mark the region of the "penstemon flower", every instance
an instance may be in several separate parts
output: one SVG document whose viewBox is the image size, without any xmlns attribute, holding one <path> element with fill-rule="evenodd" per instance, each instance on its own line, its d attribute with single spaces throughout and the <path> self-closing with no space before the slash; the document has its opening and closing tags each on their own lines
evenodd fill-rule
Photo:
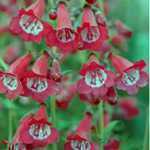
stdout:
<svg viewBox="0 0 150 150">
<path fill-rule="evenodd" d="M 23 40 L 27 41 L 31 41 L 35 42 L 40 43 L 42 39 L 45 34 L 45 29 L 44 24 L 46 24 L 39 19 L 44 15 L 45 4 L 44 0 L 37 0 L 36 2 L 31 5 L 31 6 L 26 9 L 23 9 L 19 10 L 18 15 L 12 18 L 11 22 L 10 23 L 10 30 L 12 34 L 20 36 Z"/>
<path fill-rule="evenodd" d="M 8 71 L 6 72 L 0 71 L 0 93 L 4 93 L 5 94 L 7 98 L 11 99 L 15 99 L 18 96 L 22 94 L 23 90 L 23 88 L 20 80 L 22 77 L 22 76 L 26 70 L 32 57 L 31 54 L 28 54 L 19 58 L 13 63 L 11 65 Z"/>
<path fill-rule="evenodd" d="M 24 75 L 22 79 L 22 83 L 24 90 L 24 94 L 25 96 L 29 96 L 33 98 L 36 101 L 40 103 L 42 103 L 49 97 L 47 96 L 53 95 L 57 92 L 57 88 L 56 84 L 54 80 L 48 78 L 48 60 L 49 56 L 48 53 L 45 52 L 44 54 L 37 59 L 33 66 L 31 71 L 27 71 Z"/>
<path fill-rule="evenodd" d="M 92 142 L 91 141 L 88 136 L 89 133 L 91 129 L 92 125 L 92 115 L 90 113 L 86 113 L 85 117 L 84 118 L 80 123 L 76 130 L 76 133 L 72 134 L 74 133 L 68 135 L 67 137 L 67 141 L 64 146 L 64 150 L 97 150 L 99 149 L 97 145 L 98 144 L 96 144 Z"/>
<path fill-rule="evenodd" d="M 107 27 L 105 23 L 106 22 L 101 23 L 97 22 L 97 20 L 93 12 L 90 7 L 86 6 L 83 11 L 82 23 L 81 25 L 78 29 L 78 31 L 80 35 L 80 49 L 82 50 L 86 49 L 91 50 L 100 50 L 101 47 L 103 43 L 106 39 L 108 39 Z"/>
<path fill-rule="evenodd" d="M 139 88 L 142 87 L 146 86 L 148 82 L 148 74 L 145 72 L 143 70 L 146 65 L 144 61 L 145 60 L 143 60 L 133 63 L 122 57 L 117 55 L 110 54 L 109 58 L 110 58 L 111 61 L 113 66 L 119 74 L 116 80 L 116 84 L 118 89 L 125 91 L 129 94 L 135 94 L 137 93 Z"/>
<path fill-rule="evenodd" d="M 113 86 L 114 84 L 115 75 L 110 71 L 105 69 L 105 67 L 99 64 L 98 60 L 94 57 L 96 56 L 92 56 L 90 60 L 87 64 L 84 64 L 82 69 L 80 71 L 81 76 L 82 76 L 80 80 L 78 81 L 77 85 L 77 89 L 80 95 L 81 94 L 90 94 L 96 97 L 101 96 L 107 95 L 106 94 L 109 88 Z"/>
<path fill-rule="evenodd" d="M 17 137 L 18 135 L 18 140 L 22 143 L 29 145 L 31 145 L 33 149 L 34 148 L 44 147 L 57 141 L 59 136 L 58 131 L 54 128 L 53 128 L 51 123 L 49 121 L 48 123 L 48 118 L 46 113 L 46 109 L 44 105 L 42 105 L 39 110 L 35 114 L 31 114 L 25 117 L 20 123 L 20 125 L 17 132 L 18 132 Z"/>
<path fill-rule="evenodd" d="M 78 47 L 78 43 L 79 39 L 78 35 L 73 29 L 71 20 L 69 16 L 69 13 L 67 9 L 65 4 L 62 2 L 60 2 L 58 6 L 57 13 L 57 21 L 58 21 L 57 25 L 57 29 L 55 30 L 49 25 L 47 28 L 46 41 L 47 45 L 51 47 L 53 46 L 57 46 L 63 53 L 69 53 L 74 52 L 76 51 Z"/>
</svg>

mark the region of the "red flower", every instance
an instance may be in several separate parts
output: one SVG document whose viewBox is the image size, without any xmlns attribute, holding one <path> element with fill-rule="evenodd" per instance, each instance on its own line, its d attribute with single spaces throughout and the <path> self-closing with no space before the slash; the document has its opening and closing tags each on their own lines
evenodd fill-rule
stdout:
<svg viewBox="0 0 150 150">
<path fill-rule="evenodd" d="M 124 38 L 130 38 L 132 36 L 132 32 L 130 31 L 128 27 L 125 26 L 122 22 L 118 20 L 117 22 L 116 20 L 115 26 L 116 24 L 116 28 L 118 32 L 118 34 L 122 35 Z"/>
<path fill-rule="evenodd" d="M 106 94 L 107 95 L 102 96 L 92 94 L 94 93 L 82 94 L 78 95 L 80 96 L 80 100 L 91 104 L 92 105 L 97 105 L 102 101 L 106 102 L 112 105 L 116 104 L 117 100 L 116 92 L 114 88 L 112 87 L 110 88 L 109 88 Z"/>
<path fill-rule="evenodd" d="M 30 54 L 28 54 L 26 55 L 21 57 L 16 60 L 10 67 L 8 71 L 9 72 L 4 72 L 0 71 L 0 93 L 4 93 L 5 94 L 7 98 L 12 99 L 13 99 L 20 95 L 21 94 L 23 89 L 22 90 L 22 85 L 20 81 L 20 79 L 26 70 L 32 57 Z"/>
<path fill-rule="evenodd" d="M 16 47 L 9 46 L 6 51 L 4 57 L 4 59 L 5 63 L 10 64 L 16 60 L 18 57 L 19 59 L 19 55 L 20 49 Z"/>
<path fill-rule="evenodd" d="M 53 47 L 51 46 L 56 46 L 65 53 L 74 52 L 78 47 L 78 35 L 73 29 L 71 21 L 69 15 L 69 13 L 64 3 L 60 2 L 62 3 L 59 3 L 57 11 L 57 19 L 58 21 L 57 28 L 55 31 L 51 26 L 47 27 L 47 29 L 46 42 L 48 46 Z"/>
<path fill-rule="evenodd" d="M 97 150 L 99 149 L 97 145 L 96 144 L 91 142 L 88 137 L 88 135 L 91 129 L 92 125 L 92 115 L 90 113 L 86 113 L 86 114 L 85 118 L 81 121 L 77 129 L 76 128 L 76 132 L 77 133 L 68 135 L 67 140 L 67 141 L 64 146 L 64 149 L 67 150 L 76 150 L 74 149 L 79 150 L 83 149 L 90 150 Z"/>
<path fill-rule="evenodd" d="M 48 59 L 49 57 L 47 53 L 45 53 L 37 59 L 32 68 L 32 71 L 29 71 L 25 73 L 23 78 L 22 79 L 22 83 L 24 90 L 24 95 L 27 96 L 31 96 L 32 98 L 40 103 L 43 103 L 48 97 L 49 96 L 55 94 L 57 90 L 55 81 L 52 80 L 48 78 Z"/>
<path fill-rule="evenodd" d="M 24 40 L 29 41 L 33 41 L 39 43 L 40 43 L 45 33 L 44 24 L 40 19 L 44 13 L 45 5 L 45 4 L 44 0 L 37 0 L 36 2 L 26 9 L 25 10 L 23 9 L 19 10 L 19 12 L 17 16 L 12 18 L 12 20 L 10 24 L 10 30 L 14 35 L 18 35 Z"/>
<path fill-rule="evenodd" d="M 83 49 L 96 50 L 100 50 L 101 47 L 103 43 L 108 37 L 107 28 L 105 23 L 104 20 L 101 20 L 100 22 L 96 20 L 96 19 L 93 12 L 92 11 L 90 7 L 85 7 L 83 11 L 82 23 L 81 27 L 79 27 L 78 31 L 80 35 L 80 47 L 83 51 Z"/>
<path fill-rule="evenodd" d="M 118 140 L 114 139 L 110 139 L 108 143 L 104 146 L 104 150 L 120 150 L 120 142 Z"/>
<path fill-rule="evenodd" d="M 56 99 L 56 103 L 59 108 L 63 109 L 67 109 L 69 104 L 76 92 L 76 86 L 75 84 L 69 85 L 71 84 L 66 84 L 62 82 L 62 83 L 59 84 L 60 91 L 59 92 L 58 94 L 57 92 Z"/>
<path fill-rule="evenodd" d="M 130 120 L 137 116 L 139 114 L 139 110 L 136 105 L 136 100 L 135 99 L 127 98 L 122 98 L 119 102 L 119 107 L 120 111 L 121 115 L 120 113 L 121 117 L 123 117 L 125 119 Z"/>
<path fill-rule="evenodd" d="M 21 121 L 20 126 L 18 130 L 18 138 L 20 142 L 28 145 L 32 145 L 33 149 L 34 148 L 44 147 L 57 141 L 59 136 L 58 131 L 54 128 L 52 126 L 50 122 L 48 122 L 48 118 L 46 113 L 46 109 L 45 106 L 41 106 L 38 112 L 34 114 L 31 114 L 27 116 Z"/>
<path fill-rule="evenodd" d="M 141 87 L 145 87 L 148 82 L 148 74 L 145 72 L 143 70 L 146 64 L 145 63 L 143 60 L 136 62 L 134 64 L 126 59 L 120 56 L 111 54 L 110 55 L 109 57 L 111 61 L 113 66 L 119 74 L 119 75 L 116 81 L 117 87 L 119 89 L 124 90 L 122 91 L 127 91 L 128 94 L 136 94 L 138 92 L 138 88 Z"/>
<path fill-rule="evenodd" d="M 96 97 L 103 96 L 107 94 L 108 88 L 112 87 L 114 84 L 114 78 L 115 78 L 114 74 L 110 71 L 106 70 L 104 66 L 99 65 L 99 63 L 93 55 L 93 59 L 91 56 L 91 60 L 86 64 L 84 64 L 82 70 L 81 69 L 80 73 L 82 76 L 82 78 L 78 81 L 77 85 L 77 89 L 80 95 L 81 94 L 91 94 Z"/>
</svg>

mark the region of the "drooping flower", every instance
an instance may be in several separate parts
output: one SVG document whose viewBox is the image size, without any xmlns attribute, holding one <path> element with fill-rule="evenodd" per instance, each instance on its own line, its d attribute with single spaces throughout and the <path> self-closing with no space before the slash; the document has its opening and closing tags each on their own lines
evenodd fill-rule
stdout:
<svg viewBox="0 0 150 150">
<path fill-rule="evenodd" d="M 44 35 L 45 35 L 44 22 L 43 23 L 40 19 L 43 15 L 44 14 L 45 4 L 44 0 L 37 0 L 36 2 L 31 5 L 31 6 L 26 9 L 23 9 L 19 10 L 18 15 L 12 18 L 11 22 L 10 23 L 10 30 L 12 34 L 20 36 L 23 40 L 28 41 L 33 41 L 39 43 L 40 43 Z"/>
<path fill-rule="evenodd" d="M 102 97 L 107 94 L 108 89 L 114 85 L 114 83 L 115 75 L 110 71 L 105 69 L 105 67 L 101 65 L 99 65 L 99 63 L 96 57 L 95 56 L 91 56 L 90 59 L 87 64 L 84 64 L 82 69 L 81 69 L 80 73 L 82 77 L 81 78 L 78 82 L 77 85 L 77 89 L 80 95 L 81 94 L 90 94 L 96 97 Z"/>
<path fill-rule="evenodd" d="M 83 94 L 79 94 L 80 100 L 84 102 L 86 102 L 92 105 L 97 105 L 102 101 L 103 101 L 109 104 L 113 105 L 117 103 L 117 98 L 115 89 L 112 87 L 110 87 L 107 92 L 104 96 L 94 95 L 93 93 Z"/>
<path fill-rule="evenodd" d="M 19 55 L 20 49 L 18 48 L 13 46 L 9 46 L 6 51 L 3 58 L 5 62 L 5 63 L 10 64 L 12 64 L 18 57 L 19 59 Z"/>
<path fill-rule="evenodd" d="M 44 105 L 42 105 L 38 111 L 34 114 L 30 114 L 23 119 L 20 123 L 20 126 L 18 130 L 18 138 L 20 142 L 28 145 L 32 145 L 32 148 L 35 148 L 44 147 L 57 141 L 59 137 L 59 135 L 58 131 L 54 128 L 53 128 L 51 123 L 49 122 L 48 121 L 48 117 L 46 113 L 46 109 Z"/>
<path fill-rule="evenodd" d="M 45 52 L 44 54 L 37 59 L 32 68 L 32 70 L 25 73 L 22 79 L 22 83 L 24 90 L 24 94 L 25 96 L 29 96 L 33 98 L 36 101 L 40 103 L 43 103 L 48 97 L 49 96 L 55 94 L 57 90 L 56 84 L 54 80 L 48 78 L 48 60 L 49 56 L 48 53 Z"/>
<path fill-rule="evenodd" d="M 62 2 L 60 3 L 59 3 L 57 11 L 57 21 L 58 21 L 57 25 L 57 29 L 55 30 L 50 26 L 47 27 L 48 31 L 47 29 L 46 41 L 47 45 L 51 47 L 53 46 L 57 46 L 63 53 L 68 53 L 76 51 L 78 47 L 78 40 L 79 40 L 77 32 L 74 31 L 72 25 L 71 18 L 70 20 L 68 9 L 67 11 L 66 5 Z"/>
<path fill-rule="evenodd" d="M 31 54 L 28 54 L 19 58 L 12 64 L 11 65 L 8 71 L 6 72 L 0 71 L 0 93 L 4 93 L 5 94 L 7 98 L 12 99 L 13 99 L 20 95 L 23 91 L 22 85 L 20 80 L 22 76 L 26 70 L 32 57 Z"/>
<path fill-rule="evenodd" d="M 99 149 L 98 146 L 89 139 L 89 136 L 88 136 L 92 126 L 92 115 L 90 113 L 86 113 L 86 116 L 84 118 L 80 123 L 75 133 L 72 133 L 67 136 L 67 141 L 64 146 L 64 149 L 67 150 L 97 150 Z"/>
<path fill-rule="evenodd" d="M 139 114 L 139 110 L 136 103 L 136 100 L 132 98 L 121 98 L 119 101 L 119 105 L 118 103 L 119 107 L 120 112 L 119 110 L 121 118 L 123 118 L 129 120 L 133 119 L 135 117 Z"/>
<path fill-rule="evenodd" d="M 80 35 L 80 49 L 82 50 L 86 49 L 93 50 L 100 50 L 101 47 L 104 41 L 108 38 L 107 27 L 105 22 L 104 21 L 104 20 L 100 22 L 97 22 L 96 18 L 93 12 L 90 7 L 88 7 L 86 6 L 83 11 L 83 14 L 81 27 L 78 28 L 78 31 Z"/>
<path fill-rule="evenodd" d="M 132 35 L 132 33 L 130 29 L 119 20 L 118 19 L 115 23 L 115 24 L 118 34 L 122 35 L 124 38 L 130 38 Z"/>
<path fill-rule="evenodd" d="M 119 141 L 115 139 L 110 139 L 106 145 L 105 143 L 104 150 L 120 150 L 120 141 Z"/>
<path fill-rule="evenodd" d="M 129 94 L 135 94 L 137 93 L 139 88 L 142 87 L 146 86 L 146 85 L 148 82 L 148 74 L 145 72 L 143 70 L 146 65 L 144 61 L 145 60 L 143 60 L 133 63 L 122 57 L 117 55 L 110 54 L 109 58 L 111 61 L 113 66 L 119 74 L 117 80 L 116 79 L 117 88 L 127 92 Z"/>
</svg>

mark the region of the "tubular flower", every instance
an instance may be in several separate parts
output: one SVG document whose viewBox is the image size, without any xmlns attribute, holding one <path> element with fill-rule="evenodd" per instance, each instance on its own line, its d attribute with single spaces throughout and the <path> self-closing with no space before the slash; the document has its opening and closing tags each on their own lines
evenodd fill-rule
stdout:
<svg viewBox="0 0 150 150">
<path fill-rule="evenodd" d="M 110 139 L 108 143 L 104 146 L 104 150 L 120 150 L 120 141 L 119 141 L 115 139 Z"/>
<path fill-rule="evenodd" d="M 66 150 L 97 150 L 99 149 L 97 145 L 96 144 L 91 142 L 88 137 L 88 135 L 92 127 L 92 115 L 90 113 L 86 113 L 86 114 L 85 118 L 81 121 L 77 129 L 76 128 L 76 133 L 72 134 L 69 134 L 67 138 L 67 142 L 65 143 L 64 148 Z"/>
<path fill-rule="evenodd" d="M 78 31 L 80 35 L 80 48 L 81 50 L 85 49 L 94 50 L 100 50 L 101 47 L 103 43 L 108 37 L 107 28 L 105 23 L 103 19 L 103 22 L 97 22 L 96 18 L 90 7 L 85 7 L 83 11 L 82 23 L 81 27 L 78 28 Z"/>
<path fill-rule="evenodd" d="M 148 82 L 148 74 L 145 72 L 143 70 L 146 65 L 144 61 L 145 60 L 143 60 L 133 63 L 122 57 L 117 55 L 110 54 L 109 58 L 110 58 L 111 61 L 113 66 L 119 74 L 119 75 L 116 80 L 117 88 L 127 92 L 127 93 L 131 95 L 131 94 L 135 94 L 137 93 L 139 88 L 142 87 L 146 86 Z"/>
<path fill-rule="evenodd" d="M 18 130 L 18 138 L 20 142 L 28 145 L 32 145 L 32 148 L 35 148 L 44 147 L 57 141 L 59 136 L 58 131 L 54 128 L 53 128 L 51 123 L 49 122 L 48 121 L 48 117 L 46 113 L 46 109 L 45 106 L 41 106 L 39 110 L 35 114 L 31 114 L 27 116 L 20 122 L 20 126 Z"/>
<path fill-rule="evenodd" d="M 76 50 L 78 47 L 78 43 L 79 39 L 78 35 L 73 29 L 70 17 L 69 18 L 69 13 L 64 3 L 60 2 L 62 3 L 59 3 L 57 11 L 57 21 L 58 21 L 57 25 L 57 29 L 55 30 L 53 30 L 51 26 L 48 26 L 47 29 L 46 42 L 48 46 L 53 47 L 51 46 L 56 46 L 64 53 L 68 53 L 76 51 Z"/>
<path fill-rule="evenodd" d="M 82 77 L 78 82 L 77 85 L 77 89 L 80 95 L 81 94 L 90 94 L 95 96 L 96 97 L 100 96 L 101 97 L 107 94 L 108 88 L 112 87 L 114 84 L 115 75 L 110 71 L 105 69 L 105 67 L 100 65 L 99 64 L 98 60 L 97 60 L 94 55 L 88 63 L 83 65 L 83 67 L 80 72 L 80 73 Z"/>
<path fill-rule="evenodd" d="M 14 99 L 22 93 L 23 91 L 22 85 L 20 79 L 21 78 L 23 74 L 26 70 L 32 57 L 30 54 L 28 54 L 19 58 L 12 64 L 11 65 L 8 71 L 6 72 L 0 71 L 0 93 L 4 93 L 5 94 L 7 98 L 12 99 Z"/>
<path fill-rule="evenodd" d="M 55 81 L 52 80 L 48 78 L 48 59 L 49 57 L 47 53 L 45 53 L 37 59 L 32 68 L 32 71 L 29 71 L 25 73 L 23 78 L 22 79 L 22 83 L 24 90 L 24 95 L 26 96 L 30 96 L 36 101 L 40 103 L 43 103 L 48 97 L 48 96 L 52 95 L 56 93 L 57 89 Z"/>
<path fill-rule="evenodd" d="M 101 96 L 92 94 L 94 93 L 83 94 L 79 94 L 80 98 L 81 101 L 89 103 L 92 105 L 97 105 L 102 101 L 106 102 L 112 105 L 116 104 L 117 100 L 116 92 L 114 88 L 112 87 L 110 88 L 109 88 L 106 94 L 107 95 Z"/>
<path fill-rule="evenodd" d="M 11 22 L 10 23 L 10 29 L 11 33 L 15 35 L 19 35 L 23 40 L 28 41 L 33 41 L 39 43 L 40 43 L 42 39 L 45 34 L 44 24 L 40 19 L 43 15 L 44 14 L 45 4 L 44 0 L 37 0 L 36 2 L 31 5 L 31 6 L 24 10 L 24 9 L 19 10 L 18 15 L 12 18 Z"/>
<path fill-rule="evenodd" d="M 119 21 L 116 21 L 115 25 L 118 32 L 118 34 L 122 35 L 124 38 L 130 38 L 132 36 L 132 32 L 130 31 L 128 27 L 125 26 L 122 22 L 118 20 Z"/>
<path fill-rule="evenodd" d="M 119 106 L 121 118 L 122 117 L 125 119 L 130 120 L 137 116 L 139 114 L 139 110 L 137 106 L 136 107 L 137 103 L 136 105 L 136 100 L 131 98 L 122 98 L 119 102 Z"/>
</svg>

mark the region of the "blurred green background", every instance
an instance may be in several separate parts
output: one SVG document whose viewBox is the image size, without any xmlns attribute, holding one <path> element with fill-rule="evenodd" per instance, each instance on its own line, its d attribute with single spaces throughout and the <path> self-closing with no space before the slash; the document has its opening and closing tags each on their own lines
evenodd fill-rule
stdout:
<svg viewBox="0 0 150 150">
<path fill-rule="evenodd" d="M 132 29 L 133 33 L 132 38 L 128 40 L 128 51 L 126 52 L 122 50 L 120 54 L 124 56 L 130 60 L 135 61 L 140 59 L 144 59 L 148 63 L 149 56 L 149 52 L 148 48 L 149 44 L 149 31 L 148 27 L 149 23 L 148 10 L 148 0 L 109 0 L 110 8 L 110 12 L 107 18 L 108 22 L 110 20 L 114 22 L 119 19 Z M 142 150 L 144 138 L 145 126 L 146 118 L 148 115 L 148 106 L 149 100 L 148 91 L 149 93 L 148 87 L 144 87 L 146 88 L 141 89 L 137 96 L 138 102 L 138 106 L 140 110 L 140 114 L 134 119 L 130 121 L 124 121 L 125 126 L 124 130 L 119 132 L 118 136 L 121 142 L 121 150 Z M 27 113 L 31 111 L 37 110 L 39 106 L 35 101 L 30 101 L 19 98 L 12 103 L 7 100 L 4 95 L 0 94 L 0 140 L 8 139 L 9 126 L 8 122 L 9 108 L 12 108 L 11 115 L 12 116 L 13 134 L 14 134 L 19 124 L 19 119 Z M 65 136 L 66 132 L 75 128 L 79 121 L 83 116 L 83 114 L 86 110 L 86 104 L 80 102 L 78 97 L 76 96 L 71 103 L 68 109 L 65 111 L 57 109 L 57 126 L 61 133 L 61 141 L 59 145 L 61 146 L 65 140 Z M 7 34 L 0 35 L 0 55 L 2 58 L 6 50 L 9 45 L 22 47 L 20 48 L 21 53 L 26 53 L 24 47 L 32 48 L 32 51 L 37 51 L 41 49 L 39 48 L 45 49 L 46 48 L 45 44 L 41 44 L 40 46 L 36 44 L 32 45 L 27 43 L 22 42 L 19 38 L 11 36 L 8 32 Z M 73 78 L 76 76 L 82 64 L 86 62 L 86 52 L 82 52 L 68 57 L 62 65 L 62 71 L 73 70 L 74 75 L 71 77 Z M 9 21 L 9 17 L 0 11 L 0 27 L 8 23 Z M 70 10 L 80 6 L 76 4 L 82 4 L 81 0 L 71 0 Z M 47 99 L 48 113 L 50 114 L 50 103 Z M 0 150 L 5 150 L 4 146 L 0 146 Z M 148 66 L 146 69 L 148 70 Z"/>
</svg>

